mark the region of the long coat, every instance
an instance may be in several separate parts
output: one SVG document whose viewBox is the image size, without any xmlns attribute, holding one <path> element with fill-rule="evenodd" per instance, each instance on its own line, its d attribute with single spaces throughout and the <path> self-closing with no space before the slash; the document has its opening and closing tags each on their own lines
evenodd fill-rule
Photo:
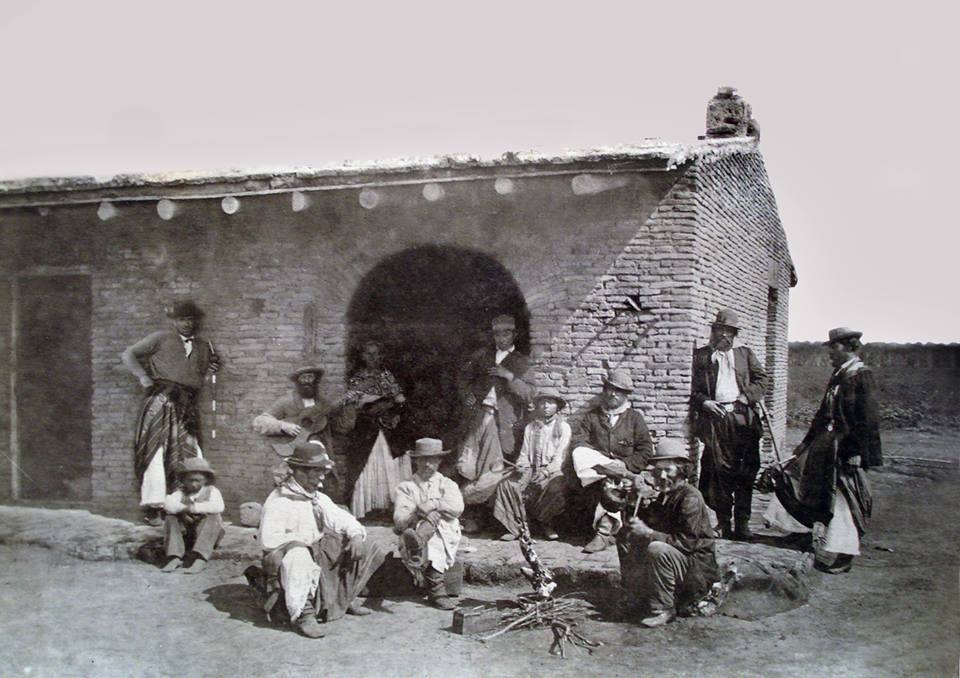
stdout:
<svg viewBox="0 0 960 678">
<path fill-rule="evenodd" d="M 519 449 L 525 426 L 524 417 L 528 403 L 535 395 L 535 387 L 525 379 L 529 368 L 529 357 L 514 350 L 506 356 L 500 364 L 514 375 L 512 380 L 487 375 L 487 371 L 496 365 L 496 351 L 490 347 L 473 353 L 458 375 L 458 388 L 461 400 L 468 407 L 464 421 L 471 422 L 475 420 L 484 400 L 491 388 L 495 389 L 497 401 L 497 417 L 499 438 L 503 455 L 512 458 Z"/>
<path fill-rule="evenodd" d="M 781 478 L 776 487 L 777 497 L 789 513 L 800 522 L 810 527 L 815 522 L 829 523 L 832 518 L 834 494 L 837 489 L 845 493 L 856 525 L 862 534 L 872 509 L 872 498 L 863 470 L 883 464 L 879 427 L 880 419 L 873 374 L 869 367 L 858 361 L 836 370 L 828 383 L 824 397 L 807 433 L 795 452 L 796 462 L 785 467 Z M 853 468 L 845 462 L 859 456 L 859 467 Z"/>
<path fill-rule="evenodd" d="M 719 368 L 718 364 L 712 360 L 714 350 L 710 345 L 695 349 L 693 357 L 690 406 L 692 430 L 702 440 L 707 440 L 710 435 L 711 418 L 702 408 L 704 401 L 715 399 L 717 379 Z M 763 399 L 767 383 L 767 374 L 750 348 L 741 346 L 733 348 L 735 376 L 738 387 L 751 406 Z M 758 432 L 762 434 L 762 424 L 757 417 L 751 416 L 751 425 L 755 426 Z"/>
</svg>

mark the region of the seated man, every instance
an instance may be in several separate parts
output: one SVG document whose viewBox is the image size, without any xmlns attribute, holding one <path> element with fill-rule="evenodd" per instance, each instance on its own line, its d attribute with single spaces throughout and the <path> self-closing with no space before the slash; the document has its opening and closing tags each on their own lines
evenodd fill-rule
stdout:
<svg viewBox="0 0 960 678">
<path fill-rule="evenodd" d="M 650 461 L 653 466 L 653 482 L 657 495 L 642 513 L 643 518 L 632 517 L 618 536 L 617 548 L 620 561 L 622 586 L 633 598 L 633 602 L 646 604 L 650 613 L 640 623 L 647 627 L 661 626 L 675 619 L 677 608 L 703 598 L 718 579 L 719 571 L 715 555 L 714 532 L 711 526 L 707 507 L 699 490 L 686 482 L 685 473 L 689 458 L 684 442 L 666 439 L 660 442 Z"/>
<path fill-rule="evenodd" d="M 356 598 L 370 577 L 383 562 L 384 554 L 377 546 L 366 541 L 366 530 L 349 512 L 335 505 L 330 498 L 318 490 L 333 464 L 320 440 L 297 444 L 287 461 L 292 473 L 269 496 L 263 506 L 258 537 L 263 549 L 263 569 L 267 579 L 267 600 L 265 605 L 268 615 L 282 593 L 290 619 L 302 634 L 311 638 L 324 637 L 317 617 L 327 622 L 340 618 L 345 613 L 363 615 L 370 612 L 361 608 Z"/>
<path fill-rule="evenodd" d="M 571 443 L 573 467 L 580 485 L 580 491 L 596 488 L 598 482 L 604 480 L 602 493 L 590 495 L 589 510 L 594 511 L 593 525 L 595 532 L 593 539 L 585 546 L 584 551 L 589 553 L 601 551 L 614 542 L 615 535 L 622 525 L 620 514 L 624 500 L 619 495 L 620 480 L 629 481 L 645 469 L 647 459 L 652 451 L 652 441 L 642 414 L 630 406 L 629 395 L 635 387 L 627 370 L 610 370 L 603 380 L 602 394 L 581 418 L 574 429 Z"/>
<path fill-rule="evenodd" d="M 179 489 L 166 496 L 164 504 L 165 513 L 164 546 L 168 560 L 162 571 L 171 573 L 181 566 L 186 553 L 193 553 L 193 561 L 183 572 L 190 574 L 202 571 L 217 545 L 225 534 L 221 517 L 225 505 L 219 491 L 213 484 L 215 476 L 209 464 L 201 457 L 185 459 L 177 470 Z"/>
<path fill-rule="evenodd" d="M 374 396 L 348 393 L 337 402 L 331 402 L 321 395 L 320 386 L 324 371 L 323 367 L 307 366 L 290 373 L 289 378 L 295 385 L 292 393 L 276 401 L 271 407 L 254 418 L 252 425 L 254 430 L 262 435 L 279 437 L 282 442 L 273 445 L 274 449 L 280 456 L 285 457 L 291 454 L 296 443 L 319 440 L 329 455 L 335 455 L 338 451 L 334 446 L 334 436 L 348 434 L 356 424 L 357 406 L 376 400 Z M 342 497 L 344 488 L 328 482 L 328 491 Z M 342 483 L 338 468 L 334 468 L 333 477 Z"/>
<path fill-rule="evenodd" d="M 451 451 L 443 449 L 439 439 L 423 438 L 416 441 L 415 450 L 408 452 L 416 466 L 413 479 L 398 484 L 394 512 L 394 529 L 400 536 L 400 555 L 405 565 L 411 572 L 418 587 L 427 589 L 431 603 L 440 609 L 449 610 L 457 606 L 446 594 L 444 573 L 453 566 L 461 537 L 459 518 L 464 509 L 464 502 L 457 484 L 437 471 L 442 457 Z"/>
<path fill-rule="evenodd" d="M 534 399 L 535 419 L 526 426 L 522 447 L 516 465 L 517 478 L 506 478 L 498 485 L 494 496 L 493 515 L 508 530 L 500 539 L 508 542 L 517 539 L 521 533 L 520 521 L 525 520 L 528 512 L 539 525 L 547 539 L 556 540 L 559 536 L 554 525 L 554 519 L 565 510 L 566 481 L 562 473 L 562 465 L 568 453 L 572 430 L 560 413 L 567 403 L 555 388 L 543 388 L 538 391 Z"/>
</svg>

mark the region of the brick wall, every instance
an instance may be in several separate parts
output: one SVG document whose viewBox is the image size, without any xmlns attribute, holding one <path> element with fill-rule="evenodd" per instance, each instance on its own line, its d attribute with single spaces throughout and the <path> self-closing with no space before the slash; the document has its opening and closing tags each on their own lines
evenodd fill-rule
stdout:
<svg viewBox="0 0 960 678">
<path fill-rule="evenodd" d="M 97 501 L 133 501 L 131 441 L 141 390 L 118 360 L 124 347 L 167 323 L 161 310 L 173 297 L 192 295 L 207 312 L 206 333 L 226 361 L 217 383 L 218 412 L 214 421 L 209 405 L 213 391 L 208 385 L 203 398 L 207 453 L 229 504 L 265 496 L 273 452 L 250 428 L 252 418 L 291 388 L 284 375 L 301 363 L 320 363 L 328 370 L 323 383 L 333 397 L 343 388 L 350 328 L 348 317 L 355 292 L 385 260 L 429 245 L 496 261 L 523 295 L 530 317 L 530 346 L 538 381 L 559 386 L 577 410 L 598 390 L 605 365 L 630 368 L 639 387 L 633 401 L 646 416 L 655 436 L 684 435 L 692 348 L 704 338 L 710 318 L 721 303 L 736 307 L 745 317 L 744 340 L 764 358 L 768 259 L 785 256 L 785 244 L 758 153 L 710 163 L 693 160 L 671 170 L 629 171 L 611 162 L 604 191 L 576 191 L 574 174 L 547 173 L 514 178 L 515 191 L 494 192 L 494 174 L 444 184 L 441 200 L 425 200 L 422 181 L 376 189 L 380 200 L 372 210 L 360 205 L 357 188 L 318 191 L 308 210 L 292 212 L 289 193 L 244 197 L 238 213 L 225 215 L 218 199 L 179 200 L 179 213 L 169 222 L 159 218 L 153 201 L 125 202 L 117 197 L 118 217 L 101 223 L 94 204 L 3 210 L 3 236 L 12 247 L 1 261 L 6 280 L 39 267 L 86 267 L 93 279 L 93 487 Z M 781 270 L 782 326 L 785 338 L 787 279 Z M 736 290 L 728 284 L 728 275 L 744 267 L 744 280 Z M 628 294 L 642 306 L 639 315 L 624 302 Z M 428 279 L 430 271 L 407 271 L 408 276 Z"/>
<path fill-rule="evenodd" d="M 786 405 L 788 300 L 792 274 L 785 234 L 780 224 L 775 200 L 761 156 L 757 153 L 700 159 L 693 170 L 698 223 L 696 253 L 699 284 L 693 316 L 697 321 L 697 346 L 706 344 L 709 338 L 710 324 L 720 308 L 731 308 L 737 311 L 742 326 L 736 343 L 750 347 L 767 369 L 770 381 L 766 402 L 774 423 L 775 435 L 782 450 L 784 444 Z M 767 439 L 767 452 L 771 449 Z"/>
</svg>

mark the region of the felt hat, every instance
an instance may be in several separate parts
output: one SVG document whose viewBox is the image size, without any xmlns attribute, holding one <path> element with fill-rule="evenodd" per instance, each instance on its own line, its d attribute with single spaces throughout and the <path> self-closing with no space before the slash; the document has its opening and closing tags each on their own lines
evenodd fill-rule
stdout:
<svg viewBox="0 0 960 678">
<path fill-rule="evenodd" d="M 602 377 L 602 383 L 610 385 L 620 390 L 630 392 L 634 391 L 634 385 L 629 371 L 622 369 L 610 369 L 606 375 Z"/>
<path fill-rule="evenodd" d="M 298 369 L 287 376 L 292 382 L 297 382 L 301 375 L 312 373 L 316 375 L 317 382 L 321 379 L 325 371 L 324 368 L 317 366 L 306 366 Z"/>
<path fill-rule="evenodd" d="M 335 465 L 328 455 L 325 447 L 322 442 L 316 440 L 308 442 L 302 442 L 295 445 L 292 454 L 284 460 L 290 467 L 295 467 L 311 469 L 322 469 L 326 471 L 331 471 Z"/>
<path fill-rule="evenodd" d="M 444 450 L 443 445 L 441 440 L 432 438 L 422 438 L 415 441 L 415 449 L 407 452 L 411 458 L 422 457 L 429 457 L 442 456 L 448 454 L 451 450 Z"/>
<path fill-rule="evenodd" d="M 190 317 L 195 318 L 202 318 L 204 313 L 191 298 L 179 301 L 175 302 L 167 312 L 166 316 L 173 319 Z"/>
<path fill-rule="evenodd" d="M 659 461 L 690 461 L 690 456 L 687 447 L 682 440 L 666 438 L 659 441 L 652 456 L 648 458 L 647 463 L 652 465 Z"/>
<path fill-rule="evenodd" d="M 178 476 L 190 473 L 203 473 L 207 475 L 209 480 L 212 482 L 216 475 L 207 461 L 201 457 L 186 458 L 181 462 L 177 470 Z"/>
<path fill-rule="evenodd" d="M 505 329 L 516 330 L 516 324 L 515 320 L 512 316 L 503 314 L 505 315 L 500 315 L 494 318 L 491 323 L 493 330 Z"/>
<path fill-rule="evenodd" d="M 842 341 L 846 339 L 853 338 L 859 339 L 863 333 L 846 327 L 842 327 L 829 330 L 827 341 L 823 342 L 823 345 L 827 346 L 833 343 Z"/>
<path fill-rule="evenodd" d="M 738 316 L 736 312 L 730 309 L 721 309 L 717 314 L 716 318 L 712 324 L 712 326 L 726 326 L 738 330 L 740 329 Z"/>
<path fill-rule="evenodd" d="M 542 399 L 552 399 L 557 402 L 558 410 L 563 409 L 566 405 L 566 401 L 556 388 L 550 387 L 545 387 L 537 390 L 533 400 L 536 401 Z"/>
</svg>

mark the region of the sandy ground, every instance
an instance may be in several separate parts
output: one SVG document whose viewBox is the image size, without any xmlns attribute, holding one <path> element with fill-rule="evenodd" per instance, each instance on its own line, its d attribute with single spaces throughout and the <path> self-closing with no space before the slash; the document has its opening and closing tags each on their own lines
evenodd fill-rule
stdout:
<svg viewBox="0 0 960 678">
<path fill-rule="evenodd" d="M 286 629 L 267 626 L 246 588 L 237 563 L 215 561 L 203 575 L 167 575 L 139 562 L 84 562 L 43 548 L 0 546 L 0 674 L 44 676 L 263 675 L 495 676 L 506 675 L 635 675 L 640 672 L 668 675 L 861 676 L 896 675 L 957 675 L 960 640 L 958 477 L 954 472 L 934 478 L 889 472 L 873 474 L 877 502 L 874 520 L 852 572 L 840 577 L 813 573 L 811 601 L 804 606 L 753 622 L 726 617 L 682 620 L 663 629 L 645 630 L 632 624 L 593 620 L 586 622 L 585 633 L 605 644 L 592 655 L 574 654 L 565 660 L 547 654 L 551 636 L 547 630 L 510 633 L 486 644 L 451 633 L 451 613 L 429 609 L 412 600 L 367 601 L 374 615 L 335 622 L 324 639 L 308 640 Z M 956 459 L 959 436 L 891 437 L 887 448 L 890 453 Z M 488 599 L 510 596 L 508 589 L 475 588 L 465 591 L 467 598 Z"/>
</svg>

